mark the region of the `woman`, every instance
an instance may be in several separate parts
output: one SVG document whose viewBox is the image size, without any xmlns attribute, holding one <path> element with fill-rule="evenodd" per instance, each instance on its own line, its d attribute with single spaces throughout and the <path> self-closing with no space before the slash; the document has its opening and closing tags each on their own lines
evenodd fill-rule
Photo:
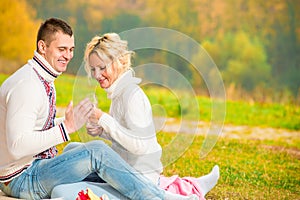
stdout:
<svg viewBox="0 0 300 200">
<path fill-rule="evenodd" d="M 95 37 L 87 46 L 85 55 L 86 69 L 89 75 L 96 79 L 102 88 L 107 89 L 108 97 L 112 99 L 111 111 L 112 115 L 108 115 L 96 107 L 86 126 L 89 134 L 96 136 L 100 135 L 105 138 L 113 141 L 113 149 L 126 161 L 145 176 L 157 185 L 162 171 L 162 165 L 160 161 L 161 153 L 161 148 L 157 141 L 153 124 L 150 104 L 146 96 L 138 85 L 140 79 L 135 78 L 131 69 L 130 59 L 133 52 L 127 50 L 127 42 L 121 40 L 116 33 L 107 34 L 102 37 Z M 65 199 L 72 199 L 75 194 L 87 188 L 91 189 L 97 195 L 107 194 L 110 199 L 124 199 L 126 198 L 110 186 L 92 174 L 85 179 L 85 181 L 70 185 L 61 185 L 54 188 L 52 192 L 52 198 L 62 197 Z M 184 196 L 166 191 L 163 191 L 165 200 L 187 200 L 198 199 L 197 195 L 193 194 L 184 195 Z M 72 142 L 65 147 L 64 152 L 70 151 L 83 145 L 82 143 L 78 143 Z M 120 169 L 113 169 L 117 172 L 120 173 Z M 144 188 L 146 192 L 149 188 Z"/>
<path fill-rule="evenodd" d="M 112 148 L 126 161 L 138 171 L 155 183 L 172 192 L 188 195 L 192 193 L 197 194 L 200 199 L 204 198 L 205 194 L 215 186 L 219 177 L 219 169 L 216 165 L 210 174 L 199 178 L 187 177 L 183 179 L 176 177 L 167 178 L 160 175 L 162 172 L 161 155 L 162 149 L 157 141 L 150 102 L 144 92 L 138 85 L 142 81 L 134 76 L 134 73 L 131 67 L 131 57 L 134 52 L 128 50 L 127 41 L 121 40 L 118 34 L 114 33 L 107 33 L 101 37 L 97 36 L 92 39 L 87 45 L 85 53 L 85 68 L 89 76 L 95 79 L 102 88 L 106 90 L 108 98 L 112 100 L 109 114 L 96 107 L 93 114 L 90 119 L 93 123 L 87 124 L 87 131 L 90 135 L 103 137 L 112 141 Z"/>
</svg>

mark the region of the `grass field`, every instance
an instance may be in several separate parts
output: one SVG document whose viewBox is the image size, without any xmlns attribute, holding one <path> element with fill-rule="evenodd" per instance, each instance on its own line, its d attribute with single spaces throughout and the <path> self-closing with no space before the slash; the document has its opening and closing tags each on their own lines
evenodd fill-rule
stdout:
<svg viewBox="0 0 300 200">
<path fill-rule="evenodd" d="M 203 159 L 199 159 L 199 151 L 203 141 L 203 136 L 196 136 L 194 142 L 184 154 L 175 162 L 167 166 L 164 171 L 164 175 L 178 174 L 182 176 L 200 176 L 208 172 L 217 163 L 220 167 L 221 176 L 217 185 L 212 191 L 207 194 L 207 199 L 300 199 L 300 178 L 299 174 L 300 168 L 300 153 L 298 148 L 298 154 L 291 153 L 288 149 L 295 149 L 295 146 L 300 146 L 300 139 L 296 137 L 293 144 L 286 144 L 285 141 L 277 140 L 276 141 L 248 140 L 221 138 L 219 140 L 211 152 Z M 163 133 L 159 135 L 159 141 L 164 144 L 168 144 L 165 138 L 171 138 L 175 135 L 168 133 Z M 279 148 L 283 145 L 286 148 Z"/>
<path fill-rule="evenodd" d="M 300 130 L 300 107 L 293 105 L 271 104 L 253 103 L 238 101 L 226 101 L 226 113 L 225 124 L 259 126 L 266 127 L 283 128 L 293 130 Z M 63 75 L 56 80 L 57 100 L 57 105 L 63 107 L 67 105 L 70 100 L 75 98 L 80 99 L 85 96 L 79 97 L 80 94 L 85 94 L 88 92 L 83 83 L 86 80 L 80 80 L 80 78 L 74 79 L 74 76 L 67 75 Z M 159 104 L 164 108 L 168 117 L 173 117 L 178 118 L 182 113 L 180 109 L 183 109 L 178 106 L 178 99 L 171 92 L 164 89 L 160 89 L 156 88 L 152 89 L 145 88 L 145 91 L 149 98 L 152 104 Z M 206 97 L 200 97 L 196 97 L 199 104 L 200 116 L 202 121 L 211 121 L 211 100 Z M 107 100 L 105 92 L 97 86 L 96 92 L 99 100 L 99 105 L 103 110 L 107 111 L 109 107 L 110 101 Z M 194 113 L 191 110 L 190 113 Z"/>
<path fill-rule="evenodd" d="M 204 139 L 204 135 L 196 135 L 191 145 L 173 162 L 165 164 L 164 174 L 168 176 L 175 174 L 182 176 L 200 176 L 208 173 L 216 163 L 220 166 L 221 176 L 217 185 L 214 189 L 207 194 L 206 199 L 300 199 L 300 141 L 299 134 L 292 135 L 299 132 L 300 128 L 300 107 L 294 105 L 266 104 L 226 101 L 226 113 L 225 124 L 240 126 L 244 125 L 262 128 L 274 127 L 274 133 L 268 133 L 270 137 L 256 137 L 252 138 L 246 137 L 249 133 L 245 131 L 240 131 L 236 133 L 240 136 L 239 138 L 227 137 L 220 137 L 211 152 L 204 158 L 199 157 L 200 148 Z M 73 94 L 88 93 L 84 87 L 79 85 L 74 93 L 74 77 L 69 75 L 64 75 L 56 80 L 57 98 L 57 105 L 60 107 L 65 107 L 71 99 L 79 98 Z M 165 91 L 156 89 L 155 91 L 145 90 L 152 104 L 159 104 L 163 106 L 167 112 L 167 116 L 177 118 L 180 114 L 176 98 Z M 200 107 L 201 120 L 209 122 L 211 117 L 210 115 L 211 103 L 210 99 L 206 97 L 197 97 Z M 174 133 L 166 132 L 158 132 L 157 137 L 164 150 L 178 135 Z M 109 107 L 109 101 L 107 101 L 105 93 L 101 90 L 97 88 L 96 92 L 99 99 L 99 105 L 102 109 L 107 111 Z M 290 134 L 288 137 L 279 136 L 275 129 L 283 129 Z M 163 159 L 174 156 L 172 151 L 164 151 Z M 191 135 L 188 134 L 180 136 L 182 143 L 190 139 Z M 80 137 L 76 133 L 72 135 L 73 139 L 79 141 Z M 0 75 L 0 84 L 8 76 Z M 63 145 L 58 147 L 62 149 Z"/>
<path fill-rule="evenodd" d="M 293 105 L 271 104 L 253 103 L 238 101 L 226 101 L 226 115 L 225 124 L 258 126 L 266 127 L 283 128 L 293 130 L 300 130 L 300 107 Z M 69 101 L 73 100 L 75 103 L 84 97 L 88 93 L 95 90 L 99 101 L 99 105 L 104 111 L 108 110 L 110 102 L 106 97 L 106 95 L 104 91 L 98 87 L 96 90 L 92 87 L 86 84 L 86 78 L 82 77 L 80 78 L 64 74 L 56 80 L 57 106 L 60 107 L 64 107 L 68 105 Z M 167 116 L 178 118 L 182 113 L 182 108 L 178 106 L 178 98 L 170 92 L 164 89 L 157 89 L 159 88 L 150 89 L 146 88 L 145 91 L 149 98 L 152 104 L 159 104 L 164 108 Z M 207 97 L 199 97 L 198 95 L 197 100 L 199 102 L 200 118 L 204 121 L 211 121 L 211 100 Z M 0 74 L 0 85 L 7 77 L 7 75 Z M 193 111 L 189 112 L 193 114 Z"/>
</svg>

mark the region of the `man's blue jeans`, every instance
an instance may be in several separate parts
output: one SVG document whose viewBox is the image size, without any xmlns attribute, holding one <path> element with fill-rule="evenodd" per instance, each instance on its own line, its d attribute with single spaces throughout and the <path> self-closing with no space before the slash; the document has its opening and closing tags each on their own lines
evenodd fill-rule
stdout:
<svg viewBox="0 0 300 200">
<path fill-rule="evenodd" d="M 37 160 L 24 172 L 18 177 L 13 179 L 7 186 L 0 184 L 0 189 L 5 193 L 14 197 L 26 199 L 36 199 L 49 198 L 53 188 L 58 185 L 80 182 L 90 174 L 95 172 L 106 182 L 122 194 L 130 199 L 164 199 L 164 191 L 155 186 L 152 182 L 141 175 L 125 162 L 122 158 L 103 142 L 98 140 L 96 140 L 76 146 L 76 147 L 64 152 L 60 155 L 54 158 L 50 159 Z"/>
</svg>

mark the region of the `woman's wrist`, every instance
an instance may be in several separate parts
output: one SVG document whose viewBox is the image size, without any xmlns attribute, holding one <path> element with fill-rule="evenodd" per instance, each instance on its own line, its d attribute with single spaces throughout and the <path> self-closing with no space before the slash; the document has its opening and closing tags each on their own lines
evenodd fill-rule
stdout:
<svg viewBox="0 0 300 200">
<path fill-rule="evenodd" d="M 97 121 L 99 121 L 103 114 L 103 111 L 99 109 L 97 109 L 96 114 Z"/>
</svg>

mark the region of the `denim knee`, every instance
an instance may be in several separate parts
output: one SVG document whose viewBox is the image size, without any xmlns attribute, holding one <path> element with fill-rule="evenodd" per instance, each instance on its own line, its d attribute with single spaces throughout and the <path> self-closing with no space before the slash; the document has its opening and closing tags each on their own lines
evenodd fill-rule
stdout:
<svg viewBox="0 0 300 200">
<path fill-rule="evenodd" d="M 111 150 L 107 144 L 101 140 L 92 140 L 94 141 L 90 141 L 86 143 L 84 143 L 85 148 L 87 148 L 89 150 L 96 150 L 96 151 L 100 150 L 109 151 Z"/>
<path fill-rule="evenodd" d="M 65 152 L 75 148 L 81 145 L 83 145 L 83 143 L 79 142 L 72 142 L 68 144 L 64 147 L 63 152 Z"/>
</svg>

